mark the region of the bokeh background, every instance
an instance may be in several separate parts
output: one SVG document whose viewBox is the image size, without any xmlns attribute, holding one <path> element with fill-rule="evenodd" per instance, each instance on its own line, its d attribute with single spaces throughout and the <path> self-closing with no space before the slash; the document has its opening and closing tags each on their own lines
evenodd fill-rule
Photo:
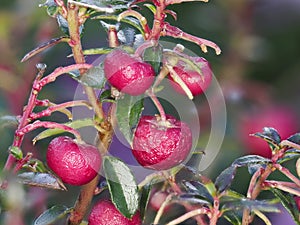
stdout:
<svg viewBox="0 0 300 225">
<path fill-rule="evenodd" d="M 175 40 L 197 54 L 209 60 L 215 75 L 221 85 L 226 102 L 227 110 L 227 123 L 226 134 L 222 148 L 214 163 L 203 173 L 213 179 L 233 161 L 236 157 L 251 153 L 266 156 L 270 155 L 267 147 L 254 138 L 248 138 L 248 133 L 260 131 L 263 126 L 275 126 L 284 138 L 299 130 L 300 104 L 300 0 L 211 0 L 209 4 L 200 2 L 185 3 L 170 7 L 179 14 L 177 22 L 171 17 L 166 19 L 184 30 L 194 35 L 214 41 L 222 48 L 222 55 L 216 56 L 211 48 L 207 54 L 203 53 L 197 45 L 183 41 Z M 0 0 L 0 115 L 15 115 L 20 114 L 27 99 L 32 81 L 36 73 L 35 64 L 39 62 L 47 63 L 48 67 L 47 71 L 51 71 L 58 66 L 70 64 L 71 60 L 67 57 L 71 52 L 67 45 L 60 44 L 31 59 L 27 62 L 21 64 L 20 59 L 29 51 L 38 45 L 52 38 L 62 35 L 54 19 L 48 16 L 45 9 L 37 7 L 42 1 L 32 0 Z M 32 219 L 46 208 L 57 202 L 71 206 L 79 189 L 70 186 L 70 191 L 64 194 L 64 198 L 60 198 L 60 193 L 55 191 L 46 192 L 40 189 L 30 189 L 28 193 L 23 195 L 19 198 L 25 200 L 20 210 L 26 215 L 24 224 L 31 224 Z M 41 98 L 46 98 L 57 103 L 73 99 L 76 82 L 66 76 L 58 79 L 56 83 L 46 87 L 41 94 Z M 83 41 L 84 48 L 107 46 L 105 32 L 98 21 L 89 21 L 86 26 Z M 201 136 L 199 140 L 199 149 L 203 146 L 210 131 L 210 112 L 204 97 L 197 97 L 194 101 L 199 111 L 199 117 L 201 124 Z M 7 149 L 12 142 L 13 130 L 7 127 L 0 127 L 0 166 L 3 167 L 7 154 Z M 29 136 L 24 145 L 24 151 L 32 151 L 37 157 L 44 158 L 47 144 L 50 140 L 39 143 L 33 148 Z M 249 178 L 247 171 L 240 170 L 233 185 L 235 190 L 245 193 L 247 189 Z M 295 224 L 283 213 L 273 218 L 274 224 Z M 58 114 L 54 114 L 51 118 L 60 121 L 65 120 Z M 294 172 L 295 161 L 291 161 L 287 166 Z M 144 9 L 146 16 L 151 18 L 150 12 Z M 4 217 L 2 212 L 0 223 L 4 223 Z M 166 41 L 176 41 L 167 37 Z M 278 174 L 277 178 L 284 179 Z M 20 186 L 19 192 L 23 190 Z"/>
</svg>

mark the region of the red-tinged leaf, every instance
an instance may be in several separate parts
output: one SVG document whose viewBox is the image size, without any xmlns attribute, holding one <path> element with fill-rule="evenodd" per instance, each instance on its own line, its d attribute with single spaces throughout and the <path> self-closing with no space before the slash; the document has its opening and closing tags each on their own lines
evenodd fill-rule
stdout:
<svg viewBox="0 0 300 225">
<path fill-rule="evenodd" d="M 21 62 L 24 62 L 41 52 L 59 43 L 64 42 L 68 42 L 70 39 L 67 37 L 58 37 L 60 38 L 56 38 L 52 39 L 49 41 L 40 45 L 28 53 L 22 58 Z"/>
<path fill-rule="evenodd" d="M 18 177 L 20 183 L 29 185 L 37 187 L 41 187 L 53 189 L 62 190 L 66 190 L 66 188 L 62 182 L 51 174 L 47 173 L 39 173 L 29 172 L 26 172 L 19 174 Z"/>
</svg>

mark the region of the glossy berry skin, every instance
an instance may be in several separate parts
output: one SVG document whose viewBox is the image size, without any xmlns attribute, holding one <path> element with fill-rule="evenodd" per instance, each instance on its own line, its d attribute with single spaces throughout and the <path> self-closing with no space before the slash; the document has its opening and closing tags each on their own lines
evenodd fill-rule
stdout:
<svg viewBox="0 0 300 225">
<path fill-rule="evenodd" d="M 100 200 L 100 201 L 96 203 L 94 207 L 93 207 L 88 219 L 88 225 L 141 225 L 142 223 L 139 212 L 138 212 L 130 219 L 129 219 L 122 215 L 110 200 Z"/>
<path fill-rule="evenodd" d="M 179 61 L 175 67 L 173 67 L 174 70 L 187 86 L 193 95 L 194 96 L 200 95 L 201 94 L 207 90 L 211 83 L 212 79 L 213 73 L 209 64 L 207 60 L 201 57 L 192 57 L 193 61 L 201 68 L 202 73 L 201 75 L 196 71 L 189 65 L 188 66 L 185 62 Z M 170 78 L 172 87 L 179 93 L 181 94 L 185 94 L 184 90 L 182 89 L 178 83 L 174 82 L 173 78 L 171 76 Z"/>
<path fill-rule="evenodd" d="M 51 170 L 57 174 L 62 180 L 65 183 L 73 185 L 78 186 L 86 184 L 95 178 L 101 166 L 101 157 L 98 149 L 92 145 L 84 144 L 80 144 L 75 141 L 69 137 L 64 136 L 60 136 L 52 140 L 49 144 L 46 157 L 47 163 Z"/>
<path fill-rule="evenodd" d="M 239 122 L 238 127 L 238 131 L 239 139 L 245 148 L 246 154 L 253 154 L 258 155 L 269 158 L 272 156 L 272 152 L 267 143 L 267 142 L 259 138 L 250 136 L 248 135 L 258 132 L 262 132 L 263 127 L 272 127 L 276 129 L 283 140 L 287 138 L 298 131 L 296 123 L 298 119 L 291 109 L 279 108 L 273 106 L 256 112 L 245 114 Z"/>
<path fill-rule="evenodd" d="M 127 52 L 117 49 L 107 55 L 104 61 L 104 72 L 106 77 L 110 84 L 120 91 L 127 94 L 135 96 L 143 94 L 152 84 L 154 80 L 155 76 L 155 72 L 151 65 L 131 56 Z"/>
<path fill-rule="evenodd" d="M 159 117 L 151 116 L 142 116 L 139 122 L 134 135 L 133 141 L 132 152 L 138 163 L 144 167 L 151 169 L 158 170 L 164 170 L 169 169 L 179 164 L 185 160 L 189 154 L 192 146 L 192 133 L 190 129 L 186 123 L 177 120 L 173 117 L 167 114 L 167 120 L 163 123 Z"/>
</svg>

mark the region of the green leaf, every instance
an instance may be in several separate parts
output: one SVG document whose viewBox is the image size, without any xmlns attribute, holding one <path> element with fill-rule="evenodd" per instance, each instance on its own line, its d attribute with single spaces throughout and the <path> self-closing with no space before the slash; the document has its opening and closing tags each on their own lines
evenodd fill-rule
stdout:
<svg viewBox="0 0 300 225">
<path fill-rule="evenodd" d="M 271 160 L 267 158 L 261 157 L 263 156 L 253 155 L 245 155 L 247 156 L 243 156 L 235 160 L 232 164 L 232 166 L 243 167 L 243 166 L 247 166 L 255 164 L 266 164 L 270 162 L 271 162 Z"/>
<path fill-rule="evenodd" d="M 141 219 L 144 220 L 147 207 L 149 202 L 152 186 L 151 182 L 150 184 L 147 184 L 142 187 L 140 191 L 140 204 L 139 208 L 140 214 Z"/>
<path fill-rule="evenodd" d="M 125 95 L 123 99 L 121 99 L 117 102 L 117 106 L 116 115 L 119 127 L 120 130 L 126 139 L 130 144 L 132 143 L 133 133 L 133 129 L 135 128 L 138 123 L 144 108 L 144 103 L 143 99 L 139 96 L 135 96 Z"/>
<path fill-rule="evenodd" d="M 226 189 L 226 194 L 221 196 L 220 200 L 222 204 L 223 203 L 230 201 L 233 201 L 240 200 L 245 198 L 245 196 L 237 192 L 230 189 L 228 189 L 227 191 Z"/>
<path fill-rule="evenodd" d="M 106 156 L 103 163 L 105 175 L 106 177 L 112 201 L 116 207 L 125 217 L 130 218 L 134 215 L 139 206 L 138 202 L 139 198 L 138 190 L 136 182 L 134 177 L 131 171 L 125 163 L 118 159 L 110 156 Z"/>
<path fill-rule="evenodd" d="M 101 54 L 106 54 L 110 53 L 113 49 L 114 48 L 92 48 L 94 49 L 89 49 L 83 50 L 83 54 L 86 55 L 94 55 L 99 54 L 103 55 Z"/>
<path fill-rule="evenodd" d="M 44 173 L 48 172 L 48 170 L 45 166 L 43 162 L 37 159 L 31 159 L 21 168 L 23 168 L 27 169 L 33 172 Z"/>
<path fill-rule="evenodd" d="M 294 196 L 290 194 L 277 189 L 270 189 L 275 196 L 280 199 L 281 203 L 286 209 L 292 217 L 294 221 L 297 225 L 300 225 L 299 217 L 300 215 L 299 210 L 297 206 L 293 197 Z"/>
<path fill-rule="evenodd" d="M 52 39 L 46 42 L 39 45 L 39 46 L 32 50 L 28 53 L 22 58 L 21 62 L 24 62 L 41 52 L 59 43 L 63 42 L 67 42 L 71 39 L 67 37 L 62 36 L 64 37 L 60 37 Z"/>
<path fill-rule="evenodd" d="M 122 0 L 108 0 L 104 1 L 94 0 L 82 0 L 78 1 L 70 1 L 74 4 L 78 4 L 77 5 L 93 9 L 98 12 L 113 13 L 116 11 L 127 9 L 129 7 L 130 1 Z"/>
<path fill-rule="evenodd" d="M 209 192 L 205 186 L 205 185 L 198 181 L 183 181 L 182 183 L 187 193 L 196 194 L 202 197 L 212 203 L 214 200 L 212 196 Z"/>
<path fill-rule="evenodd" d="M 91 118 L 85 118 L 87 119 L 76 120 L 71 122 L 65 123 L 64 124 L 74 129 L 78 129 L 84 127 L 91 126 L 95 126 L 94 120 Z M 59 129 L 46 129 L 46 130 L 40 133 L 33 139 L 33 143 L 37 142 L 38 141 L 52 136 L 61 134 L 65 132 L 65 130 Z"/>
<path fill-rule="evenodd" d="M 223 216 L 224 218 L 232 224 L 235 225 L 242 225 L 242 221 L 241 216 L 239 216 L 237 212 L 233 211 L 228 211 L 224 213 Z"/>
<path fill-rule="evenodd" d="M 300 144 L 300 133 L 297 133 L 291 136 L 286 140 L 288 140 L 294 143 L 299 144 Z"/>
<path fill-rule="evenodd" d="M 139 21 L 133 18 L 125 17 L 127 18 L 124 18 L 119 22 L 124 23 L 133 27 L 139 31 L 142 35 L 144 35 L 144 31 L 139 22 Z M 114 15 L 98 15 L 100 16 L 96 16 L 91 19 L 107 20 L 110 20 L 118 22 L 118 16 Z"/>
<path fill-rule="evenodd" d="M 153 14 L 156 14 L 156 7 L 154 5 L 147 3 L 145 3 L 144 6 L 148 8 Z"/>
<path fill-rule="evenodd" d="M 202 198 L 197 194 L 186 193 L 182 193 L 184 194 L 181 194 L 177 196 L 176 197 L 176 201 L 180 202 L 178 203 L 183 202 L 195 204 L 198 204 L 202 205 L 211 206 L 211 202 L 208 201 Z"/>
<path fill-rule="evenodd" d="M 222 210 L 226 211 L 231 210 L 242 210 L 246 208 L 250 210 L 250 211 L 257 210 L 263 212 L 280 212 L 280 211 L 277 205 L 269 202 L 267 201 L 254 200 L 243 198 L 244 199 L 235 200 L 227 202 L 222 206 Z"/>
<path fill-rule="evenodd" d="M 66 188 L 60 180 L 52 175 L 53 174 L 45 173 L 39 173 L 29 172 L 25 172 L 18 175 L 18 179 L 20 183 L 37 187 L 41 187 L 53 189 L 62 190 L 66 190 Z"/>
<path fill-rule="evenodd" d="M 2 129 L 6 127 L 17 127 L 19 123 L 17 118 L 16 116 L 4 115 L 5 116 L 1 116 L 0 119 L 0 129 Z"/>
<path fill-rule="evenodd" d="M 262 140 L 264 140 L 268 143 L 272 150 L 281 148 L 280 147 L 279 144 L 281 142 L 281 138 L 276 129 L 275 129 L 271 127 L 264 127 L 263 129 L 263 133 L 256 133 L 251 135 L 257 137 L 264 139 Z"/>
<path fill-rule="evenodd" d="M 237 168 L 236 166 L 231 166 L 222 171 L 221 174 L 216 178 L 215 183 L 215 185 L 219 192 L 220 193 L 221 193 L 226 190 L 230 187 L 233 180 L 235 176 Z"/>
<path fill-rule="evenodd" d="M 158 45 L 145 49 L 144 53 L 143 54 L 143 60 L 151 65 L 156 73 L 157 74 L 159 73 L 162 65 L 163 49 L 163 48 L 159 43 Z"/>
<path fill-rule="evenodd" d="M 63 218 L 64 217 L 65 217 L 70 213 L 72 209 L 66 207 L 66 206 L 61 205 L 58 205 L 54 206 L 44 212 L 34 221 L 34 225 L 48 225 L 52 224 L 58 220 Z"/>
<path fill-rule="evenodd" d="M 90 69 L 85 73 L 79 77 L 76 77 L 77 80 L 84 85 L 94 88 L 98 89 L 102 89 L 104 86 L 106 82 L 106 79 L 104 73 L 103 63 L 102 63 L 98 66 L 93 67 Z"/>
<path fill-rule="evenodd" d="M 22 151 L 19 147 L 15 146 L 11 146 L 9 149 L 10 153 L 18 160 L 19 160 L 23 158 L 23 153 Z"/>
<path fill-rule="evenodd" d="M 277 161 L 277 162 L 281 164 L 281 163 L 286 162 L 293 159 L 298 158 L 300 157 L 300 150 L 296 149 L 291 149 L 287 150 L 284 154 L 284 156 Z"/>
<path fill-rule="evenodd" d="M 100 102 L 111 102 L 115 103 L 117 101 L 113 98 L 112 98 L 111 94 L 111 90 L 105 90 L 100 94 L 99 98 Z"/>
</svg>

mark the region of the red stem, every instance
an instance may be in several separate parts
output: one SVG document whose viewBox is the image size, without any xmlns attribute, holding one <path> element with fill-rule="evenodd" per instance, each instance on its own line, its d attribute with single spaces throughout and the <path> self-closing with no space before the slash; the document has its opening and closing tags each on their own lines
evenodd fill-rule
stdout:
<svg viewBox="0 0 300 225">
<path fill-rule="evenodd" d="M 157 0 L 156 5 L 156 12 L 154 16 L 154 18 L 152 30 L 151 35 L 149 39 L 157 41 L 160 38 L 162 29 L 163 29 L 164 19 L 165 21 L 166 16 L 164 10 L 165 12 L 165 6 L 166 8 L 165 1 L 163 0 Z"/>
<path fill-rule="evenodd" d="M 26 125 L 25 127 L 16 131 L 15 136 L 23 138 L 25 134 L 34 130 L 42 127 L 50 129 L 61 129 L 73 134 L 80 142 L 81 138 L 79 131 L 76 130 L 66 125 L 57 123 L 56 122 L 46 121 L 35 121 L 34 123 Z"/>
<path fill-rule="evenodd" d="M 68 108 L 68 107 L 81 106 L 86 106 L 90 107 L 89 103 L 85 101 L 81 100 L 77 100 L 79 101 L 74 101 L 66 102 L 61 104 L 55 105 L 51 105 L 51 104 L 49 101 L 48 104 L 50 107 L 40 112 L 36 113 L 31 113 L 29 117 L 33 120 L 48 116 L 50 116 L 53 112 Z M 43 102 L 46 103 L 47 103 L 47 102 Z"/>
<path fill-rule="evenodd" d="M 161 104 L 157 97 L 154 93 L 151 87 L 147 92 L 148 95 L 151 99 L 155 105 L 157 109 L 158 110 L 161 117 L 161 121 L 164 121 L 162 122 L 166 121 L 166 115 L 162 105 Z"/>
</svg>

